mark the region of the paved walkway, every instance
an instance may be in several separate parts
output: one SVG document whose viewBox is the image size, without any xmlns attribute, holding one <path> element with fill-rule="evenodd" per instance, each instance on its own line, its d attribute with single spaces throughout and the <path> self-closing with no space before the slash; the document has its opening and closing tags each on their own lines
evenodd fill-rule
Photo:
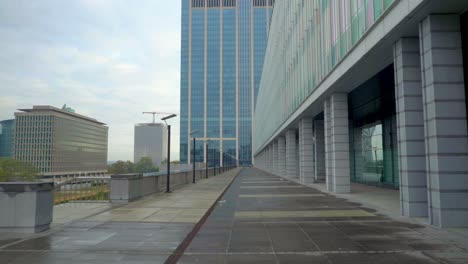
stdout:
<svg viewBox="0 0 468 264">
<path fill-rule="evenodd" d="M 229 263 L 272 263 L 276 264 L 323 263 L 331 264 L 346 263 L 356 264 L 393 263 L 468 263 L 468 248 L 450 239 L 448 232 L 431 227 L 393 220 L 359 204 L 350 202 L 343 198 L 339 198 L 256 169 L 243 169 L 228 189 L 205 222 L 203 216 L 232 181 L 238 170 L 185 186 L 171 194 L 159 194 L 70 223 L 29 238 L 13 238 L 0 235 L 0 263 L 38 263 L 80 263 L 107 264 L 134 263 L 165 263 L 169 259 L 179 259 L 179 263 L 204 263 L 208 264 Z M 187 240 L 191 231 L 204 222 L 193 240 Z M 173 252 L 182 252 L 178 256 Z"/>
<path fill-rule="evenodd" d="M 218 205 L 183 255 L 178 263 L 273 263 L 277 264 L 316 263 L 406 263 L 410 264 L 427 263 L 468 263 L 468 251 L 466 245 L 460 245 L 451 240 L 447 232 L 431 227 L 395 221 L 360 205 L 281 178 L 255 169 L 244 169 L 225 194 L 223 198 L 224 202 Z"/>
<path fill-rule="evenodd" d="M 69 223 L 77 220 L 85 218 L 89 216 L 94 215 L 107 210 L 112 209 L 113 205 L 111 203 L 103 201 L 101 202 L 92 202 L 80 201 L 78 202 L 72 202 L 55 205 L 53 210 L 53 219 L 51 227 L 54 227 Z"/>
<path fill-rule="evenodd" d="M 239 171 L 235 169 L 220 175 L 206 179 L 200 180 L 195 184 L 188 184 L 170 194 L 164 193 L 150 196 L 138 201 L 94 215 L 84 219 L 60 226 L 32 237 L 16 236 L 0 234 L 0 264 L 10 263 L 14 264 L 31 263 L 37 264 L 62 263 L 72 264 L 95 263 L 110 263 L 114 264 L 123 263 L 164 263 L 179 245 L 192 230 L 194 226 L 215 202 Z M 68 221 L 62 210 L 61 215 L 56 220 Z M 77 217 L 78 213 L 71 213 L 70 217 Z M 76 205 L 76 210 L 80 210 L 80 205 Z"/>
</svg>

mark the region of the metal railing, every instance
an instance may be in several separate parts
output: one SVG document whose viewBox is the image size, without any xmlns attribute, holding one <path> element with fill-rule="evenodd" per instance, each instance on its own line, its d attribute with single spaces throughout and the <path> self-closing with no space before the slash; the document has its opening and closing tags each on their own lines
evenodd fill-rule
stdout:
<svg viewBox="0 0 468 264">
<path fill-rule="evenodd" d="M 65 181 L 55 184 L 54 189 L 54 205 L 56 205 L 71 202 L 109 202 L 110 198 L 110 177 L 104 176 L 102 177 L 78 177 Z"/>
</svg>

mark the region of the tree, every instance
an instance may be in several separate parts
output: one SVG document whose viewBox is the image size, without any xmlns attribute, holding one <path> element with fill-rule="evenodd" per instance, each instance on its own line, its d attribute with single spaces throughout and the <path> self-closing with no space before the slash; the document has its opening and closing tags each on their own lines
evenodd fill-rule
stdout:
<svg viewBox="0 0 468 264">
<path fill-rule="evenodd" d="M 125 163 L 126 173 L 134 173 L 135 171 L 136 164 L 135 164 L 132 162 L 127 160 Z"/>
<path fill-rule="evenodd" d="M 152 159 L 149 157 L 144 157 L 140 159 L 140 161 L 136 164 L 135 165 L 135 172 L 142 173 L 156 172 L 159 171 L 159 168 L 153 165 Z"/>
<path fill-rule="evenodd" d="M 113 174 L 139 173 L 158 172 L 159 168 L 153 165 L 151 158 L 147 157 L 143 157 L 138 163 L 134 163 L 130 161 L 122 161 L 120 160 L 108 166 L 108 173 Z"/>
<path fill-rule="evenodd" d="M 21 161 L 11 158 L 0 158 L 0 182 L 26 181 L 36 181 L 39 175 L 39 170 L 35 167 L 29 163 Z"/>
<path fill-rule="evenodd" d="M 120 160 L 109 166 L 108 167 L 108 172 L 111 174 L 120 174 L 133 173 L 135 165 L 130 161 L 124 161 Z"/>
</svg>

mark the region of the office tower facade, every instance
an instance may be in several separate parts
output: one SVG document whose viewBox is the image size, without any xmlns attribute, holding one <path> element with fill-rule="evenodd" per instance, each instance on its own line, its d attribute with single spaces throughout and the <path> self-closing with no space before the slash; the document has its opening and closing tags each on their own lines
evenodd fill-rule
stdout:
<svg viewBox="0 0 468 264">
<path fill-rule="evenodd" d="M 11 120 L 6 120 L 0 121 L 0 157 L 13 157 L 13 148 L 14 132 L 15 120 L 13 119 L 9 119 Z"/>
<path fill-rule="evenodd" d="M 105 124 L 94 119 L 62 109 L 49 106 L 33 106 L 33 109 L 20 109 L 21 112 L 15 112 L 14 158 L 27 162 L 39 169 L 43 176 L 99 175 L 107 172 L 108 128 Z"/>
<path fill-rule="evenodd" d="M 134 162 L 136 163 L 140 161 L 144 157 L 150 157 L 152 160 L 154 165 L 159 166 L 161 165 L 161 162 L 167 159 L 167 128 L 164 124 L 158 123 L 142 123 L 140 124 L 136 124 L 134 130 Z"/>
<path fill-rule="evenodd" d="M 297 179 L 304 183 L 323 182 L 329 192 L 349 194 L 356 183 L 399 189 L 399 201 L 402 215 L 410 217 L 426 217 L 429 223 L 442 227 L 468 227 L 468 122 L 467 118 L 468 38 L 468 2 L 452 0 L 379 0 L 368 1 L 352 0 L 277 0 L 270 30 L 258 100 L 254 120 L 254 137 L 255 165 L 276 174 Z"/>
<path fill-rule="evenodd" d="M 194 155 L 196 162 L 210 161 L 210 163 L 222 164 L 224 159 L 236 159 L 240 165 L 250 165 L 252 161 L 252 118 L 263 66 L 263 61 L 272 13 L 273 0 L 182 0 L 181 72 L 181 89 L 180 154 L 181 163 L 191 163 Z M 197 140 L 194 153 L 192 142 L 194 136 Z M 206 144 L 208 144 L 209 154 L 206 153 Z"/>
</svg>

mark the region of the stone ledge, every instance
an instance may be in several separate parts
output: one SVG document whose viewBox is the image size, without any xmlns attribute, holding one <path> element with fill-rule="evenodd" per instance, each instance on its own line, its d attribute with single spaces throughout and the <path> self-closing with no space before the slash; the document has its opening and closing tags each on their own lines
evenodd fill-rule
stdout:
<svg viewBox="0 0 468 264">
<path fill-rule="evenodd" d="M 54 187 L 54 183 L 52 182 L 0 182 L 0 192 L 11 193 L 32 192 L 51 191 Z"/>
<path fill-rule="evenodd" d="M 144 178 L 142 174 L 114 174 L 116 175 L 111 175 L 111 178 L 117 180 L 132 180 Z"/>
</svg>

